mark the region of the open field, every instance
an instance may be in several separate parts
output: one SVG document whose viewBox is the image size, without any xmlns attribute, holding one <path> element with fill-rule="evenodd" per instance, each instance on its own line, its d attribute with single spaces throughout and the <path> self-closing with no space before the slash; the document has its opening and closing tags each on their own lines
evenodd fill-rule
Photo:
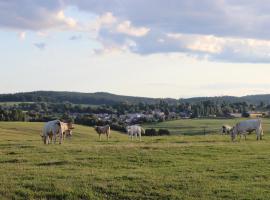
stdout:
<svg viewBox="0 0 270 200">
<path fill-rule="evenodd" d="M 181 121 L 172 121 L 154 125 L 156 127 L 162 127 L 182 131 L 183 135 L 178 135 L 159 137 L 143 137 L 143 142 L 129 141 L 126 135 L 114 132 L 110 141 L 98 141 L 98 137 L 92 128 L 77 125 L 72 139 L 66 141 L 61 145 L 43 145 L 40 138 L 42 123 L 0 122 L 0 199 L 143 199 L 270 199 L 270 138 L 268 134 L 270 127 L 270 120 L 264 120 L 265 137 L 263 141 L 255 141 L 256 135 L 249 135 L 247 141 L 231 143 L 229 136 L 221 136 L 216 134 L 202 135 L 197 131 L 205 124 L 210 128 L 219 127 L 225 121 L 213 120 L 185 120 Z M 190 131 L 191 136 L 187 135 Z"/>
<path fill-rule="evenodd" d="M 151 124 L 146 124 L 144 127 L 146 128 L 167 129 L 169 130 L 171 134 L 176 135 L 182 134 L 183 135 L 196 135 L 213 134 L 219 134 L 221 129 L 222 124 L 227 124 L 233 126 L 238 122 L 239 122 L 247 119 L 241 118 L 236 118 L 234 119 L 195 119 L 189 120 L 191 119 L 180 120 L 166 121 L 161 123 Z M 270 119 L 265 118 L 264 120 L 263 118 L 263 128 L 266 130 L 270 130 Z"/>
</svg>

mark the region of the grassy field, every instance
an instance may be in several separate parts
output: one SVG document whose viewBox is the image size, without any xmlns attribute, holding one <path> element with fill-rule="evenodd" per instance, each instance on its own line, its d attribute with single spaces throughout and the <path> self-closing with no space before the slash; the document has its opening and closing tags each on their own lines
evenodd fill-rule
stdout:
<svg viewBox="0 0 270 200">
<path fill-rule="evenodd" d="M 126 135 L 114 132 L 110 141 L 98 141 L 98 137 L 91 128 L 77 125 L 74 131 L 72 139 L 66 141 L 61 145 L 57 144 L 43 145 L 40 138 L 42 123 L 0 122 L 0 199 L 154 199 L 264 199 L 270 199 L 270 139 L 268 132 L 270 125 L 270 120 L 264 120 L 265 137 L 263 141 L 255 141 L 255 135 L 249 135 L 246 141 L 231 143 L 229 137 L 216 134 L 203 135 L 198 133 L 202 126 L 206 126 L 212 130 L 227 122 L 216 120 L 184 120 L 167 122 L 154 125 L 156 127 L 167 127 L 179 134 L 163 137 L 143 137 L 143 141 L 129 141 Z"/>
</svg>

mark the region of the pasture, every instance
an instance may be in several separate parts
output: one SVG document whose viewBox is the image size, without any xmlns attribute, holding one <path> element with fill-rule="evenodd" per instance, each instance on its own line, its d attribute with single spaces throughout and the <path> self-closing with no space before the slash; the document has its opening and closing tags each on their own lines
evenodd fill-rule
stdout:
<svg viewBox="0 0 270 200">
<path fill-rule="evenodd" d="M 129 141 L 126 135 L 112 131 L 111 139 L 107 142 L 104 135 L 101 142 L 92 128 L 77 125 L 73 133 L 72 139 L 66 139 L 62 145 L 57 144 L 45 145 L 41 142 L 40 134 L 43 123 L 5 122 L 0 122 L 0 199 L 154 199 L 270 199 L 270 139 L 268 135 L 270 127 L 270 120 L 263 120 L 265 136 L 263 141 L 255 141 L 255 134 L 249 135 L 246 141 L 231 143 L 229 136 L 222 136 L 215 133 L 203 135 L 200 131 L 202 127 L 207 126 L 209 130 L 215 130 L 222 124 L 231 122 L 222 120 L 182 120 L 159 123 L 151 126 L 159 128 L 167 128 L 174 131 L 172 136 L 152 137 L 143 137 L 142 142 L 136 141 Z"/>
</svg>

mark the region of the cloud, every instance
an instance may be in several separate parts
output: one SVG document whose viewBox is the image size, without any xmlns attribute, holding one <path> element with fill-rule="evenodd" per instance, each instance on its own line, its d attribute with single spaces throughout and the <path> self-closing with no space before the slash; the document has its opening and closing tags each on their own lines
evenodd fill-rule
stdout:
<svg viewBox="0 0 270 200">
<path fill-rule="evenodd" d="M 149 28 L 143 27 L 134 27 L 132 26 L 130 21 L 125 21 L 119 24 L 118 25 L 116 30 L 120 33 L 122 33 L 132 36 L 138 37 L 145 36 L 150 30 Z"/>
<path fill-rule="evenodd" d="M 82 36 L 80 35 L 74 35 L 69 38 L 69 39 L 75 41 L 73 40 L 78 40 L 82 39 Z"/>
<path fill-rule="evenodd" d="M 76 21 L 70 17 L 65 16 L 64 10 L 66 6 L 62 0 L 48 0 L 44 1 L 26 0 L 14 0 L 10 1 L 0 1 L 0 27 L 5 28 L 19 30 L 34 30 L 36 31 L 49 29 L 54 28 L 58 28 L 63 29 L 72 28 L 76 25 Z"/>
<path fill-rule="evenodd" d="M 35 48 L 36 47 L 40 50 L 44 50 L 46 46 L 46 44 L 44 43 L 34 43 Z"/>
<path fill-rule="evenodd" d="M 98 0 L 49 0 L 45 1 L 27 0 L 0 1 L 0 28 L 5 28 L 18 30 L 22 32 L 29 30 L 41 32 L 45 32 L 52 29 L 64 31 L 74 31 L 91 33 L 96 40 L 103 46 L 103 50 L 108 49 L 121 49 L 142 55 L 149 54 L 178 52 L 185 53 L 193 57 L 203 58 L 225 62 L 237 62 L 266 63 L 270 62 L 270 48 L 269 44 L 270 38 L 270 17 L 269 13 L 270 9 L 270 5 L 268 0 L 262 0 L 258 3 L 253 0 L 200 0 L 170 0 L 166 1 L 162 0 Z M 92 14 L 96 19 L 89 19 L 89 24 L 84 24 L 76 14 L 65 12 L 70 7 L 76 7 L 78 12 Z M 132 40 L 132 45 L 128 44 Z"/>
<path fill-rule="evenodd" d="M 26 32 L 21 32 L 17 34 L 19 35 L 18 36 L 20 40 L 25 40 L 26 36 Z"/>
</svg>

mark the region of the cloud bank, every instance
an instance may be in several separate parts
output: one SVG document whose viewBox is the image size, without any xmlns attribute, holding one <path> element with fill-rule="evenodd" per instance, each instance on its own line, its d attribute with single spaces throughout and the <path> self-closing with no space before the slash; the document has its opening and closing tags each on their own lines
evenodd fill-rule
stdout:
<svg viewBox="0 0 270 200">
<path fill-rule="evenodd" d="M 195 0 L 121 0 L 79 0 L 49 0 L 45 1 L 39 0 L 13 0 L 9 1 L 0 1 L 0 29 L 10 29 L 23 32 L 30 30 L 39 32 L 51 30 L 74 31 L 95 32 L 95 39 L 102 44 L 102 48 L 95 51 L 100 53 L 112 50 L 123 51 L 129 51 L 137 54 L 146 55 L 158 53 L 184 53 L 191 56 L 215 61 L 228 62 L 270 63 L 270 17 L 270 5 L 268 0 L 253 1 L 251 0 L 203 0 L 199 1 Z M 80 21 L 76 14 L 71 16 L 67 15 L 65 11 L 71 7 L 75 7 L 82 13 L 89 13 L 96 17 L 93 19 L 89 19 L 89 24 Z M 19 37 L 24 38 L 23 34 Z"/>
</svg>

